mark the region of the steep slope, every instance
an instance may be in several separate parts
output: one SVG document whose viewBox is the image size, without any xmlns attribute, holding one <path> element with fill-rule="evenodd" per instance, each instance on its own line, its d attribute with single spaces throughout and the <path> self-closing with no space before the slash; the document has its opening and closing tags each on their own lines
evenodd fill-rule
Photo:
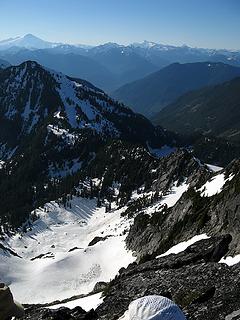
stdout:
<svg viewBox="0 0 240 320">
<path fill-rule="evenodd" d="M 132 200 L 132 204 L 126 212 L 135 218 L 126 240 L 128 248 L 134 251 L 141 260 L 137 263 L 133 263 L 126 269 L 122 269 L 119 274 L 109 285 L 105 293 L 106 297 L 96 311 L 100 319 L 118 319 L 124 312 L 130 302 L 140 296 L 155 294 L 166 296 L 172 299 L 181 306 L 189 319 L 214 319 L 232 319 L 237 314 L 240 305 L 237 297 L 239 290 L 239 270 L 240 252 L 238 231 L 239 225 L 239 160 L 229 165 L 225 171 L 221 171 L 207 177 L 206 172 L 197 170 L 188 178 L 188 189 L 172 207 L 162 206 L 157 202 L 146 209 L 144 202 L 144 196 L 139 191 L 138 198 Z M 179 163 L 185 158 L 179 155 L 172 155 L 165 159 L 156 172 L 157 177 L 150 190 L 161 190 L 164 185 L 164 181 L 167 176 L 164 168 L 170 168 L 174 173 L 176 168 L 186 175 L 180 168 L 190 168 Z M 234 282 L 233 286 L 229 287 L 230 282 Z M 225 259 L 221 257 L 229 256 Z"/>
<path fill-rule="evenodd" d="M 192 134 L 198 132 L 203 134 L 212 135 L 225 138 L 232 141 L 240 142 L 240 77 L 213 87 L 206 88 L 186 94 L 178 99 L 177 101 L 163 109 L 159 114 L 154 117 L 154 123 L 162 125 L 167 128 L 178 132 L 182 134 Z"/>
<path fill-rule="evenodd" d="M 183 149 L 163 158 L 157 159 L 148 154 L 144 148 L 116 141 L 97 154 L 74 193 L 69 194 L 66 201 L 62 198 L 38 208 L 32 215 L 35 221 L 30 220 L 25 226 L 26 230 L 12 236 L 6 235 L 1 241 L 0 276 L 8 281 L 16 297 L 29 302 L 50 302 L 51 297 L 58 299 L 68 298 L 72 295 L 78 295 L 60 303 L 56 302 L 54 308 L 73 305 L 90 308 L 99 305 L 94 315 L 100 319 L 118 319 L 124 312 L 131 300 L 149 294 L 159 294 L 169 297 L 181 306 L 188 317 L 195 319 L 202 319 L 203 315 L 210 320 L 213 314 L 221 320 L 239 309 L 239 264 L 232 267 L 225 265 L 224 255 L 233 255 L 239 262 L 239 161 L 235 161 L 224 170 L 213 173 Z M 89 295 L 90 307 L 84 304 L 81 294 L 91 291 L 97 281 L 109 281 L 121 266 L 118 274 L 108 285 L 101 283 L 105 297 Z M 31 315 L 38 310 L 38 319 L 51 319 L 53 311 L 44 312 L 43 306 L 36 305 L 29 308 L 26 319 L 31 319 Z M 77 309 L 73 311 L 66 309 L 64 314 L 73 313 L 77 315 Z M 54 314 L 60 316 L 63 309 Z M 126 239 L 128 250 L 123 246 Z M 137 258 L 137 261 L 126 266 Z M 46 282 L 51 285 L 46 288 Z M 172 246 L 178 244 L 178 248 Z M 21 255 L 22 259 L 15 255 Z"/>
<path fill-rule="evenodd" d="M 126 239 L 128 247 L 137 252 L 140 259 L 147 259 L 162 254 L 174 245 L 181 241 L 189 239 L 194 235 L 205 233 L 209 235 L 213 235 L 229 233 L 232 237 L 229 254 L 235 255 L 240 252 L 238 229 L 239 219 L 239 160 L 235 160 L 224 170 L 207 175 L 204 171 L 192 174 L 189 183 L 189 188 L 182 196 L 180 200 L 171 208 L 158 208 L 154 214 L 142 216 L 135 220 L 134 224 L 131 228 L 127 239 Z M 170 162 L 172 157 L 169 157 L 167 161 Z M 154 183 L 159 184 L 159 180 Z M 143 225 L 147 225 L 146 229 Z"/>
<path fill-rule="evenodd" d="M 115 91 L 112 95 L 115 98 L 129 106 L 135 111 L 150 117 L 175 100 L 180 96 L 188 91 L 200 88 L 208 85 L 212 85 L 224 82 L 240 75 L 240 68 L 221 63 L 214 63 L 204 62 L 202 63 L 192 63 L 182 64 L 176 63 L 164 68 L 157 72 L 150 75 L 145 78 L 132 83 L 127 84 Z"/>
<path fill-rule="evenodd" d="M 151 185 L 169 162 L 165 158 L 157 159 L 152 156 L 142 147 L 116 141 L 102 149 L 82 175 L 82 181 L 78 177 L 77 185 L 65 196 L 44 204 L 33 211 L 29 219 L 17 233 L 10 232 L 5 221 L 1 221 L 2 230 L 9 230 L 2 235 L 0 242 L 0 277 L 10 284 L 16 298 L 25 303 L 45 303 L 91 292 L 97 281 L 108 281 L 113 278 L 121 267 L 126 267 L 136 259 L 131 251 L 126 249 L 125 240 L 136 213 L 143 215 L 142 210 L 148 210 L 149 215 L 156 211 L 156 207 L 165 206 L 172 207 L 188 187 L 187 176 L 189 179 L 192 173 L 208 172 L 205 168 L 201 168 L 188 152 L 181 151 L 171 157 L 172 164 L 165 178 L 152 189 Z M 158 190 L 153 189 L 157 186 Z"/>
<path fill-rule="evenodd" d="M 0 156 L 2 161 L 0 173 L 1 177 L 0 185 L 1 195 L 1 217 L 7 216 L 12 225 L 17 226 L 25 219 L 31 208 L 38 206 L 47 201 L 52 199 L 74 186 L 74 173 L 87 166 L 95 156 L 98 151 L 110 140 L 119 139 L 152 147 L 159 147 L 172 142 L 173 136 L 160 128 L 156 128 L 145 118 L 134 113 L 129 109 L 111 99 L 104 93 L 85 81 L 69 78 L 60 73 L 46 69 L 35 62 L 28 61 L 16 67 L 11 67 L 0 71 Z M 3 197 L 7 192 L 8 198 Z"/>
<path fill-rule="evenodd" d="M 86 294 L 92 291 L 96 283 L 100 281 L 108 281 L 115 276 L 121 267 L 126 267 L 135 260 L 131 251 L 125 249 L 126 232 L 129 228 L 130 221 L 121 217 L 121 209 L 115 209 L 106 214 L 104 206 L 97 207 L 97 199 L 89 199 L 73 196 L 66 207 L 58 201 L 53 201 L 36 210 L 35 214 L 39 218 L 31 224 L 31 228 L 26 226 L 27 233 L 21 232 L 6 238 L 3 244 L 5 248 L 12 248 L 19 256 L 10 255 L 9 251 L 0 249 L 0 277 L 10 284 L 15 297 L 23 303 L 50 303 L 57 300 L 62 300 L 77 295 Z M 12 278 L 14 274 L 18 274 L 16 281 Z M 79 194 L 82 188 L 78 188 Z"/>
<path fill-rule="evenodd" d="M 81 129 L 88 128 L 108 137 L 127 137 L 140 142 L 142 136 L 145 141 L 150 140 L 154 137 L 156 129 L 152 126 L 150 122 L 143 117 L 135 114 L 129 109 L 112 100 L 99 89 L 85 81 L 67 77 L 60 73 L 45 69 L 35 62 L 28 61 L 16 67 L 11 67 L 1 71 L 0 75 L 1 91 L 1 118 L 3 126 L 13 122 L 13 131 L 17 130 L 16 138 L 30 133 L 47 119 L 52 116 L 53 125 L 57 122 L 69 129 Z"/>
</svg>

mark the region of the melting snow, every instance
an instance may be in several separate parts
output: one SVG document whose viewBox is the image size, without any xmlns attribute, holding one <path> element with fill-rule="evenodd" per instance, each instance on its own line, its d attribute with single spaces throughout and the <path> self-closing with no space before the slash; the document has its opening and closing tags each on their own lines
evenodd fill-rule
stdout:
<svg viewBox="0 0 240 320">
<path fill-rule="evenodd" d="M 187 241 L 181 242 L 174 246 L 164 253 L 156 257 L 157 258 L 163 257 L 172 254 L 177 254 L 184 251 L 191 245 L 199 241 L 204 239 L 208 239 L 210 237 L 205 234 L 200 234 L 202 235 L 197 235 L 193 237 Z"/>
<path fill-rule="evenodd" d="M 57 127 L 53 125 L 49 124 L 47 127 L 48 131 L 53 133 L 54 135 L 59 136 L 66 140 L 67 143 L 74 144 L 78 137 L 78 135 L 76 134 L 69 133 L 69 130 Z"/>
</svg>

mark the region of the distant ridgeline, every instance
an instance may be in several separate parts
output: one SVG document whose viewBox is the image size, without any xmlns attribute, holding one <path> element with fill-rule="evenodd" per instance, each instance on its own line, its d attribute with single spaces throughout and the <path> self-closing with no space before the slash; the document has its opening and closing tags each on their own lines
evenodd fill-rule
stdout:
<svg viewBox="0 0 240 320">
<path fill-rule="evenodd" d="M 170 104 L 154 117 L 154 123 L 163 125 L 167 128 L 178 132 L 179 133 L 189 135 L 195 133 L 200 133 L 226 139 L 230 141 L 240 142 L 240 77 L 234 79 L 215 86 L 208 87 L 195 91 L 186 94 L 177 99 L 174 103 Z"/>
<path fill-rule="evenodd" d="M 129 106 L 136 112 L 139 112 L 155 121 L 155 116 L 162 108 L 168 109 L 168 105 L 174 102 L 177 98 L 190 91 L 199 89 L 207 86 L 211 86 L 222 83 L 240 76 L 240 68 L 227 64 L 216 62 L 199 62 L 197 63 L 187 63 L 183 64 L 177 63 L 172 64 L 156 72 L 151 74 L 144 78 L 127 84 L 117 90 L 112 94 L 115 98 Z"/>
<path fill-rule="evenodd" d="M 66 74 L 71 77 L 84 78 L 109 93 L 127 84 L 150 75 L 149 80 L 156 78 L 156 72 L 176 62 L 181 64 L 203 62 L 213 63 L 220 62 L 234 66 L 240 66 L 240 51 L 193 48 L 186 46 L 175 46 L 145 41 L 141 43 L 133 43 L 125 46 L 117 43 L 107 43 L 96 46 L 74 45 L 59 43 L 54 43 L 43 40 L 31 34 L 28 34 L 24 36 L 0 41 L 0 58 L 7 61 L 14 66 L 28 60 L 33 60 L 44 66 Z M 136 107 L 139 112 L 143 112 L 140 108 L 141 103 L 147 105 L 146 112 L 151 111 L 155 88 L 154 83 L 150 85 L 146 85 L 143 91 L 137 92 L 133 90 L 129 91 L 129 97 L 135 98 L 139 105 L 130 104 L 131 107 Z M 178 92 L 172 86 L 172 93 L 166 90 L 166 101 L 162 98 L 162 102 L 168 102 L 168 98 Z M 186 80 L 179 74 L 181 81 Z M 148 100 L 144 98 L 144 94 L 148 96 Z M 137 100 L 138 94 L 141 98 Z M 170 67 L 169 77 L 171 77 Z M 192 75 L 197 75 L 193 71 Z M 167 86 L 170 83 L 166 81 Z"/>
<path fill-rule="evenodd" d="M 174 102 L 163 109 L 159 113 L 153 117 L 153 123 L 160 125 L 174 132 L 187 138 L 186 143 L 193 145 L 195 155 L 202 159 L 208 163 L 218 163 L 222 165 L 229 163 L 232 159 L 240 157 L 240 78 L 236 78 L 215 86 L 208 87 L 187 93 L 179 98 Z"/>
</svg>

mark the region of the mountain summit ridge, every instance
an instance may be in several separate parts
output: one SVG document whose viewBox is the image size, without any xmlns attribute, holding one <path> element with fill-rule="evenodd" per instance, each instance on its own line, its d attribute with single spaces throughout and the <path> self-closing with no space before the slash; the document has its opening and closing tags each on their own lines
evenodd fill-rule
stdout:
<svg viewBox="0 0 240 320">
<path fill-rule="evenodd" d="M 150 122 L 142 116 L 136 114 L 128 108 L 111 99 L 101 90 L 95 87 L 86 81 L 68 77 L 61 73 L 48 69 L 33 61 L 27 61 L 18 66 L 12 66 L 0 71 L 0 87 L 1 93 L 0 98 L 1 106 L 1 117 L 2 125 L 8 125 L 12 124 L 16 134 L 12 139 L 17 143 L 21 136 L 32 133 L 39 125 L 44 124 L 48 118 L 49 124 L 59 123 L 61 127 L 73 130 L 90 130 L 106 137 L 116 138 L 125 136 L 129 139 L 137 139 L 139 142 L 145 139 L 149 141 L 156 140 L 156 129 Z M 4 138 L 4 133 L 0 134 L 0 138 Z"/>
</svg>

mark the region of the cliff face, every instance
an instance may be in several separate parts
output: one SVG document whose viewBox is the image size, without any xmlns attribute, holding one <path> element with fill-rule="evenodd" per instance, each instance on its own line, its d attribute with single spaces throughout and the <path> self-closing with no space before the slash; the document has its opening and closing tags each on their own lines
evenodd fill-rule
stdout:
<svg viewBox="0 0 240 320">
<path fill-rule="evenodd" d="M 159 178 L 154 182 L 153 187 L 163 186 L 169 181 L 169 176 L 175 174 L 175 178 L 179 181 L 180 176 L 176 174 L 177 170 L 181 170 L 177 172 L 185 173 L 181 177 L 185 177 L 188 189 L 176 203 L 173 207 L 167 208 L 160 208 L 150 215 L 137 216 L 131 228 L 126 241 L 128 247 L 136 252 L 139 258 L 149 259 L 149 256 L 155 256 L 166 251 L 173 245 L 190 238 L 194 235 L 205 233 L 209 235 L 218 235 L 227 233 L 231 234 L 233 239 L 230 245 L 230 253 L 233 254 L 239 253 L 240 248 L 239 243 L 239 226 L 240 204 L 239 185 L 240 181 L 239 160 L 233 161 L 222 173 L 216 174 L 211 178 L 209 178 L 210 173 L 205 170 L 203 166 L 194 168 L 194 162 L 189 161 L 185 163 L 182 156 L 175 162 L 176 166 L 175 168 L 172 162 L 165 174 L 160 174 Z M 218 188 L 217 179 L 223 179 L 223 185 L 220 192 L 210 195 L 204 194 L 204 190 L 212 184 L 212 188 Z M 206 183 L 203 182 L 209 179 L 210 180 Z M 181 169 L 181 164 L 184 169 Z M 213 185 L 216 181 L 216 186 Z M 189 174 L 187 179 L 187 172 Z"/>
</svg>

